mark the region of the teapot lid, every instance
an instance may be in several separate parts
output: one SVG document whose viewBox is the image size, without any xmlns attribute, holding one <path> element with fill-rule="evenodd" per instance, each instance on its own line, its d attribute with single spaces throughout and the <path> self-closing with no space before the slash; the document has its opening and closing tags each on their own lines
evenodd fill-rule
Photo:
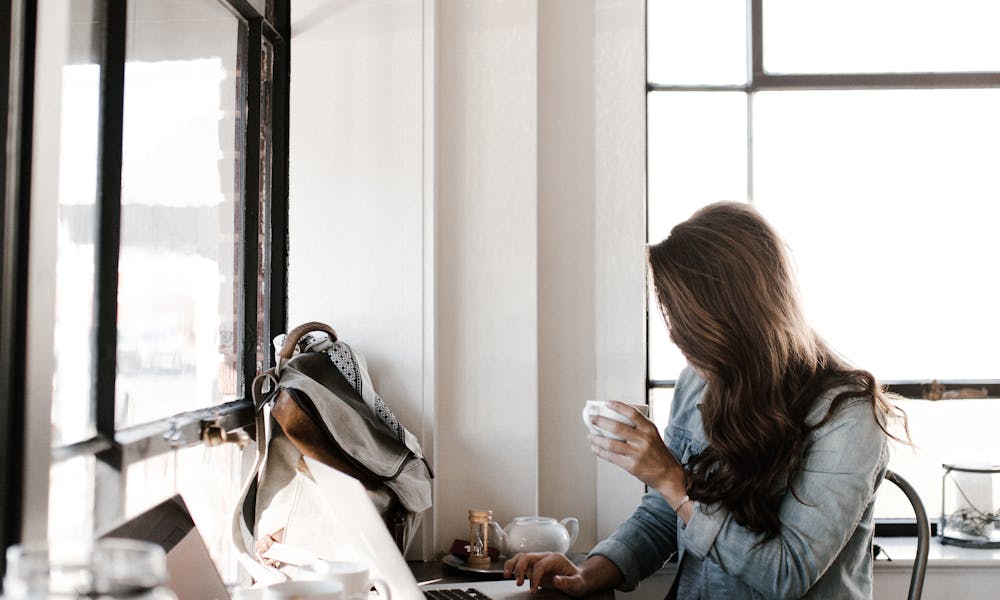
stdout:
<svg viewBox="0 0 1000 600">
<path fill-rule="evenodd" d="M 520 524 L 547 524 L 552 523 L 557 521 L 551 517 L 535 516 L 521 516 L 514 518 L 514 522 Z"/>
</svg>

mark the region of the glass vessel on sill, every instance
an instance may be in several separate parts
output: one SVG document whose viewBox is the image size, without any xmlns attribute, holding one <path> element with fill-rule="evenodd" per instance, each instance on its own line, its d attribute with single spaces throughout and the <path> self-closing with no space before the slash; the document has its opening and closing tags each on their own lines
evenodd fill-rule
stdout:
<svg viewBox="0 0 1000 600">
<path fill-rule="evenodd" d="M 942 512 L 939 524 L 939 536 L 942 544 L 973 548 L 1000 548 L 1000 465 L 943 464 L 944 473 L 942 479 Z"/>
<path fill-rule="evenodd" d="M 167 586 L 168 577 L 165 553 L 161 547 L 151 543 L 119 538 L 104 538 L 88 544 L 58 543 L 47 545 L 42 543 L 14 545 L 7 549 L 7 570 L 4 580 L 4 598 L 10 600 L 58 600 L 83 598 L 101 600 L 177 600 L 176 596 Z"/>
</svg>

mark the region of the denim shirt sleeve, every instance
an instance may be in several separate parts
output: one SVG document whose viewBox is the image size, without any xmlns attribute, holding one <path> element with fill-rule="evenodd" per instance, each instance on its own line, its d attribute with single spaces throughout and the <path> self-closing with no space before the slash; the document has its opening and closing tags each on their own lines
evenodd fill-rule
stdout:
<svg viewBox="0 0 1000 600">
<path fill-rule="evenodd" d="M 602 555 L 612 561 L 622 573 L 623 581 L 617 588 L 623 591 L 629 591 L 635 588 L 639 581 L 659 569 L 671 554 L 676 551 L 677 517 L 666 501 L 659 493 L 652 491 L 643 496 L 641 504 L 627 521 L 618 527 L 612 535 L 594 547 L 589 556 Z"/>
<path fill-rule="evenodd" d="M 618 527 L 613 534 L 593 548 L 589 556 L 602 555 L 612 561 L 622 573 L 623 581 L 617 589 L 627 592 L 635 588 L 640 580 L 657 571 L 670 556 L 677 551 L 677 515 L 660 493 L 652 490 L 644 495 L 639 506 L 630 518 Z M 693 371 L 689 368 L 683 371 L 678 379 L 671 408 L 670 423 L 682 423 L 686 420 L 678 412 L 694 410 L 705 383 L 695 376 Z M 678 460 L 684 462 L 690 453 L 689 446 L 691 439 L 681 428 L 675 436 L 668 436 L 665 441 Z"/>
<path fill-rule="evenodd" d="M 768 597 L 799 598 L 825 573 L 852 536 L 885 472 L 888 456 L 886 437 L 876 423 L 869 402 L 848 400 L 823 427 L 813 432 L 800 474 L 796 477 L 794 489 L 802 502 L 789 493 L 782 501 L 780 512 L 781 530 L 778 536 L 762 543 L 762 536 L 737 524 L 728 510 L 717 505 L 697 506 L 692 517 L 679 535 L 685 550 L 702 559 L 709 557 L 730 575 L 738 578 Z M 824 413 L 830 402 L 816 402 Z"/>
</svg>

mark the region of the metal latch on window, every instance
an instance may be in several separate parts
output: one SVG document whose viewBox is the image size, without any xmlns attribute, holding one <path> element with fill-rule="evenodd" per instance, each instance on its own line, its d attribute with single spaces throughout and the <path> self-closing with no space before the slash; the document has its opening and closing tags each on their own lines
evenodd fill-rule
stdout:
<svg viewBox="0 0 1000 600">
<path fill-rule="evenodd" d="M 948 389 L 946 385 L 941 383 L 936 380 L 932 380 L 929 387 L 924 389 L 923 394 L 923 399 L 930 400 L 976 399 L 988 398 L 988 389 L 984 387 L 979 388 L 971 387 L 964 387 Z"/>
<path fill-rule="evenodd" d="M 250 442 L 250 436 L 242 429 L 232 430 L 228 431 L 224 428 L 216 421 L 202 421 L 201 439 L 207 446 L 219 446 L 226 443 L 236 443 L 241 449 L 246 447 Z"/>
</svg>

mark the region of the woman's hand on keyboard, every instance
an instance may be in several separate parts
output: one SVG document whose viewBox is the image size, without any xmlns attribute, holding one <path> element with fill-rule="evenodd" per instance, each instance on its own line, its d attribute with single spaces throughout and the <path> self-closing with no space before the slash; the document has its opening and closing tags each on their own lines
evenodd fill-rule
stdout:
<svg viewBox="0 0 1000 600">
<path fill-rule="evenodd" d="M 622 573 L 612 561 L 601 555 L 591 556 L 579 567 L 562 554 L 556 553 L 523 553 L 516 555 L 504 564 L 504 575 L 508 578 L 514 577 L 518 585 L 522 585 L 525 579 L 530 581 L 532 593 L 541 587 L 556 590 L 571 596 L 582 597 L 599 591 L 612 589 L 621 583 L 623 579 Z"/>
<path fill-rule="evenodd" d="M 526 579 L 530 582 L 531 591 L 535 592 L 540 588 L 555 589 L 573 596 L 582 596 L 589 592 L 584 586 L 580 568 L 575 565 L 563 554 L 548 552 L 544 553 L 518 553 L 506 562 L 504 566 L 504 577 L 509 578 L 515 578 L 518 586 L 522 585 Z"/>
</svg>

